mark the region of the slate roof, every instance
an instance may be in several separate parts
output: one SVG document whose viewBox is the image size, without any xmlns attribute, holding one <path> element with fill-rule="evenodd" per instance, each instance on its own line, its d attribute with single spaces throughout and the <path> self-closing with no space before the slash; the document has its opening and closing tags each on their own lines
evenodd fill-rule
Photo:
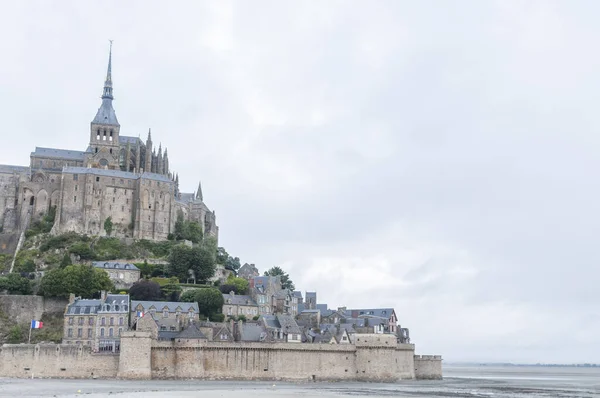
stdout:
<svg viewBox="0 0 600 398">
<path fill-rule="evenodd" d="M 137 306 L 141 304 L 146 312 L 153 306 L 156 308 L 156 311 L 162 311 L 165 306 L 168 308 L 169 312 L 176 312 L 177 307 L 181 307 L 182 312 L 188 312 L 191 308 L 195 313 L 199 313 L 198 303 L 178 302 L 149 301 L 131 300 L 131 310 L 136 311 Z"/>
<path fill-rule="evenodd" d="M 30 170 L 30 168 L 26 166 L 6 165 L 1 165 L 0 163 L 0 173 L 10 174 L 15 173 L 28 173 Z"/>
<path fill-rule="evenodd" d="M 130 298 L 128 294 L 107 294 L 105 301 L 105 304 L 122 304 L 129 305 L 129 298 Z"/>
<path fill-rule="evenodd" d="M 158 334 L 158 339 L 161 340 L 172 340 L 176 338 L 177 338 L 180 333 L 179 331 L 160 331 L 159 329 Z"/>
<path fill-rule="evenodd" d="M 277 319 L 280 325 L 282 330 L 287 333 L 300 334 L 301 334 L 301 331 L 293 317 L 291 315 L 279 314 L 281 315 L 277 315 Z"/>
<path fill-rule="evenodd" d="M 184 192 L 180 193 L 180 197 L 178 200 L 178 201 L 183 202 L 187 202 L 192 201 L 196 198 L 194 198 L 194 193 L 182 193 Z"/>
<path fill-rule="evenodd" d="M 76 315 L 81 314 L 93 314 L 97 313 L 101 306 L 101 300 L 97 299 L 77 299 L 74 303 L 69 305 L 68 308 L 67 313 Z"/>
<path fill-rule="evenodd" d="M 378 317 L 389 318 L 395 310 L 392 308 L 373 308 L 371 309 L 346 309 L 346 313 L 350 313 L 353 318 L 356 318 L 362 315 L 372 315 Z"/>
<path fill-rule="evenodd" d="M 134 173 L 119 170 L 103 169 L 96 168 L 78 167 L 67 166 L 63 168 L 63 173 L 80 174 L 89 174 L 103 176 L 123 178 L 132 179 L 137 179 L 140 177 Z"/>
<path fill-rule="evenodd" d="M 68 160 L 83 161 L 85 157 L 85 152 L 81 151 L 69 150 L 50 148 L 36 147 L 34 152 L 31 153 L 31 156 L 49 158 L 61 159 Z"/>
<path fill-rule="evenodd" d="M 256 306 L 257 306 L 257 303 L 253 300 L 251 296 L 247 295 L 240 295 L 222 294 L 224 301 L 225 304 L 239 305 Z M 231 300 L 231 303 L 229 303 L 229 300 Z"/>
<path fill-rule="evenodd" d="M 102 124 L 106 124 L 119 126 L 115 111 L 112 105 L 112 99 L 108 98 L 103 98 L 101 106 L 98 110 L 96 115 L 91 123 Z"/>
<path fill-rule="evenodd" d="M 142 172 L 141 178 L 145 179 L 149 179 L 158 181 L 172 183 L 172 181 L 168 176 L 160 174 L 148 172 L 144 172 L 143 174 Z"/>
<path fill-rule="evenodd" d="M 190 324 L 188 327 L 181 331 L 177 337 L 177 338 L 192 339 L 207 339 L 207 337 L 200 331 L 199 327 L 195 324 Z"/>
<path fill-rule="evenodd" d="M 261 324 L 253 322 L 246 322 L 242 324 L 240 332 L 240 341 L 255 342 L 259 342 L 270 341 L 269 335 Z"/>
<path fill-rule="evenodd" d="M 301 291 L 294 291 L 293 294 L 294 297 L 302 299 L 303 298 L 302 293 Z"/>
<path fill-rule="evenodd" d="M 133 264 L 129 263 L 123 263 L 107 261 L 96 261 L 92 263 L 92 265 L 97 268 L 109 269 L 132 270 L 139 270 L 139 268 Z"/>
<path fill-rule="evenodd" d="M 139 145 L 144 145 L 142 140 L 138 137 L 124 136 L 120 135 L 122 136 L 119 136 L 119 143 L 120 145 L 123 144 L 126 146 L 127 144 L 131 144 L 136 145 L 139 143 L 141 144 Z"/>
</svg>

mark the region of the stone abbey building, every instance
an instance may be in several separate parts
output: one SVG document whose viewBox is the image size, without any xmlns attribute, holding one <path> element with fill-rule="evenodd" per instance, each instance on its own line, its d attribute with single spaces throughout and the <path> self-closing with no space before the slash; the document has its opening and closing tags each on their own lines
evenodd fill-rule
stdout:
<svg viewBox="0 0 600 398">
<path fill-rule="evenodd" d="M 186 219 L 199 222 L 206 234 L 217 237 L 218 231 L 214 213 L 204 203 L 200 184 L 196 193 L 182 193 L 179 189 L 179 176 L 170 169 L 168 153 L 161 145 L 156 149 L 149 130 L 145 143 L 138 137 L 121 135 L 121 129 L 113 105 L 112 50 L 109 54 L 108 68 L 102 96 L 102 103 L 90 125 L 89 143 L 85 151 L 37 147 L 31 154 L 29 167 L 6 165 L 0 165 L 0 228 L 3 233 L 16 233 L 25 229 L 31 221 L 46 214 L 52 207 L 56 207 L 56 215 L 52 233 L 58 234 L 70 231 L 92 235 L 105 235 L 104 224 L 109 216 L 113 224 L 113 236 L 155 240 L 164 240 L 173 229 L 179 213 Z"/>
</svg>

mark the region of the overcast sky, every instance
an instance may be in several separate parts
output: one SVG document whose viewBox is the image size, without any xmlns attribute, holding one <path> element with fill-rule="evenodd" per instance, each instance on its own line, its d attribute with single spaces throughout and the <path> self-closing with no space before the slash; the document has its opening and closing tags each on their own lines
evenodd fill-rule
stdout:
<svg viewBox="0 0 600 398">
<path fill-rule="evenodd" d="M 447 361 L 600 362 L 599 263 L 599 127 L 600 56 L 598 51 L 600 2 L 592 1 L 365 1 L 175 2 L 91 2 L 3 1 L 0 31 L 0 114 L 2 118 L 1 163 L 27 165 L 34 146 L 84 150 L 89 140 L 89 125 L 100 105 L 108 54 L 108 39 L 113 39 L 114 104 L 123 135 L 146 137 L 149 127 L 155 143 L 168 147 L 171 168 L 179 173 L 182 190 L 192 192 L 202 180 L 205 203 L 216 212 L 221 245 L 244 262 L 254 262 L 262 272 L 275 264 L 284 267 L 300 290 L 318 291 L 318 301 L 333 307 L 394 307 L 403 327 L 408 327 L 419 354 L 442 354 Z"/>
</svg>

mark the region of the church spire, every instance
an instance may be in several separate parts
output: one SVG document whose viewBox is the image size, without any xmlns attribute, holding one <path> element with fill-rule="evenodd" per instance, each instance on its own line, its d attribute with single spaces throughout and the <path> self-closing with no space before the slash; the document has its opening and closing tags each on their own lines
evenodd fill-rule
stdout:
<svg viewBox="0 0 600 398">
<path fill-rule="evenodd" d="M 203 201 L 203 197 L 201 185 L 201 182 L 199 182 L 198 191 L 197 189 L 196 195 L 196 199 L 200 199 L 198 200 Z"/>
<path fill-rule="evenodd" d="M 112 89 L 113 91 L 112 84 L 111 68 L 112 60 L 112 40 L 110 40 L 109 58 L 106 78 L 103 92 L 102 99 L 110 99 L 110 100 L 114 99 Z"/>
</svg>

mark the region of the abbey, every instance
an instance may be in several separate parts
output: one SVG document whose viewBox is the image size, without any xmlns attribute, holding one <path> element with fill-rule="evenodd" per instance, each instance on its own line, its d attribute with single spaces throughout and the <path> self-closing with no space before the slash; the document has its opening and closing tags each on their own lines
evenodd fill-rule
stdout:
<svg viewBox="0 0 600 398">
<path fill-rule="evenodd" d="M 58 234 L 72 231 L 93 235 L 106 235 L 104 224 L 109 217 L 113 224 L 112 236 L 157 240 L 166 239 L 173 230 L 178 217 L 199 222 L 206 234 L 218 237 L 215 214 L 204 204 L 201 185 L 195 193 L 184 193 L 179 191 L 179 176 L 170 169 L 167 149 L 159 145 L 157 151 L 149 130 L 145 142 L 138 137 L 121 135 L 121 128 L 113 107 L 112 48 L 109 54 L 108 68 L 102 96 L 102 103 L 90 125 L 89 142 L 86 151 L 36 147 L 31 154 L 29 167 L 6 165 L 0 165 L 0 228 L 3 233 L 14 233 L 25 230 L 32 221 L 40 218 L 51 209 L 56 211 L 52 233 Z"/>
</svg>

